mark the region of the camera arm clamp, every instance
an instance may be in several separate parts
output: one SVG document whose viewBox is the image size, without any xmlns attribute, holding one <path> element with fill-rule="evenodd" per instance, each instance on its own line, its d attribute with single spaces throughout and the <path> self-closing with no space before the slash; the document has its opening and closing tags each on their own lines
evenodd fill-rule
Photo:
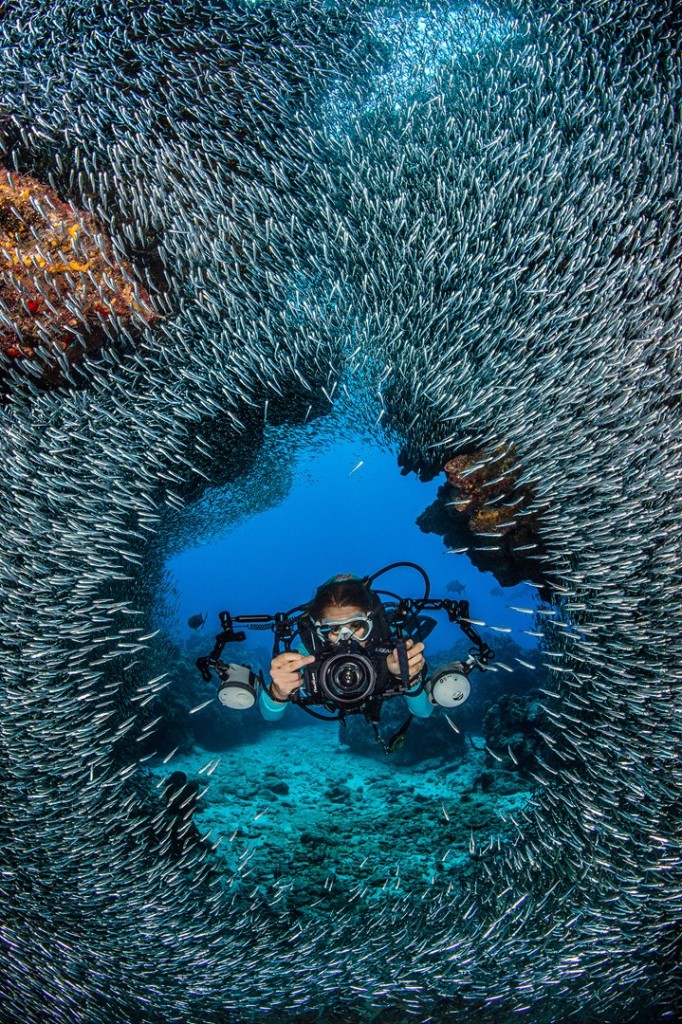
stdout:
<svg viewBox="0 0 682 1024">
<path fill-rule="evenodd" d="M 220 611 L 219 616 L 222 631 L 216 635 L 214 648 L 209 654 L 196 660 L 196 664 L 204 681 L 211 682 L 211 668 L 218 670 L 218 666 L 222 664 L 220 660 L 225 645 L 230 642 L 242 642 L 247 638 L 244 631 L 234 631 L 232 618 L 228 611 Z"/>
<path fill-rule="evenodd" d="M 400 632 L 404 629 L 409 619 L 426 610 L 445 611 L 450 622 L 456 624 L 475 646 L 477 651 L 476 658 L 476 663 L 481 670 L 485 670 L 486 663 L 494 658 L 494 650 L 485 643 L 473 626 L 469 616 L 469 601 L 463 600 L 429 598 L 417 599 L 405 598 L 400 601 L 393 617 L 393 623 Z"/>
</svg>

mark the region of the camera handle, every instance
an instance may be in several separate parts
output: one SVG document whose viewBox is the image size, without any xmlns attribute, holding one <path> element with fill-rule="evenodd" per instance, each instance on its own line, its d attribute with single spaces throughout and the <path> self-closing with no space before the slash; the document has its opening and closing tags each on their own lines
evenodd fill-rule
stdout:
<svg viewBox="0 0 682 1024">
<path fill-rule="evenodd" d="M 396 650 L 400 672 L 401 683 L 405 688 L 409 688 L 409 671 L 408 658 L 405 638 L 401 638 L 396 641 Z"/>
<path fill-rule="evenodd" d="M 476 646 L 478 666 L 483 672 L 488 661 L 492 660 L 495 656 L 494 650 L 482 640 L 469 619 L 469 601 L 463 600 L 429 598 L 415 599 L 405 598 L 400 601 L 393 620 L 395 625 L 399 631 L 403 629 L 409 618 L 415 616 L 423 610 L 445 611 L 450 622 L 457 625 L 472 643 Z"/>
</svg>

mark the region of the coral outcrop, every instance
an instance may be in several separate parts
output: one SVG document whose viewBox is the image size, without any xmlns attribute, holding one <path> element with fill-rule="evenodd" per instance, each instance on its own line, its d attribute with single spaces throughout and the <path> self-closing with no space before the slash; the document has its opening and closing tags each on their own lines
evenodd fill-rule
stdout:
<svg viewBox="0 0 682 1024">
<path fill-rule="evenodd" d="M 456 511 L 465 513 L 472 531 L 476 533 L 492 533 L 502 535 L 512 532 L 527 534 L 536 531 L 536 516 L 527 512 L 528 506 L 532 504 L 533 496 L 530 488 L 518 481 L 521 474 L 514 448 L 500 445 L 491 452 L 484 448 L 478 449 L 471 454 L 455 456 L 445 464 L 444 471 L 451 486 L 454 490 L 453 506 Z M 516 516 L 523 512 L 527 521 L 520 524 Z"/>
<path fill-rule="evenodd" d="M 488 749 L 493 752 L 488 761 L 489 768 L 503 767 L 507 770 L 517 770 L 527 775 L 537 768 L 537 758 L 539 751 L 547 758 L 547 745 L 538 731 L 551 732 L 551 721 L 537 698 L 531 695 L 503 694 L 497 702 L 489 706 L 483 720 L 483 733 Z"/>
<path fill-rule="evenodd" d="M 417 524 L 423 532 L 440 534 L 449 548 L 467 548 L 470 557 L 479 570 L 492 572 L 501 585 L 508 587 L 529 579 L 545 587 L 547 582 L 543 567 L 547 556 L 540 533 L 542 508 L 536 501 L 531 487 L 521 480 L 522 472 L 513 446 L 500 445 L 492 449 L 480 448 L 468 454 L 457 455 L 446 462 L 443 469 L 448 481 L 439 489 L 435 502 L 418 517 Z M 544 589 L 542 596 L 548 600 L 550 591 Z"/>
<path fill-rule="evenodd" d="M 136 280 L 130 266 L 116 258 L 111 241 L 92 215 L 76 209 L 57 195 L 53 189 L 31 177 L 0 169 L 0 350 L 14 365 L 30 361 L 43 364 L 35 375 L 44 383 L 56 383 L 65 369 L 79 361 L 84 353 L 96 350 L 104 343 L 109 325 L 119 324 L 131 332 L 142 330 L 157 317 L 147 292 Z"/>
</svg>

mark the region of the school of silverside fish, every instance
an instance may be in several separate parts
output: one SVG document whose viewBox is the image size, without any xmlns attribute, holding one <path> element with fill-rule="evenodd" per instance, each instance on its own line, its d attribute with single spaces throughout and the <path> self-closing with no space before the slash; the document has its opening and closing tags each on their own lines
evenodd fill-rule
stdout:
<svg viewBox="0 0 682 1024">
<path fill-rule="evenodd" d="M 8 393 L 0 418 L 4 464 L 1 515 L 2 641 L 0 947 L 2 1024 L 303 1021 L 647 1022 L 680 1019 L 681 780 L 680 431 L 680 22 L 673 2 L 606 0 L 413 5 L 318 2 L 16 2 L 2 7 L 0 124 L 4 167 L 43 181 L 101 225 L 163 315 L 134 341 L 115 314 L 106 320 L 107 342 L 50 390 L 37 386 L 40 366 L 2 357 Z M 289 921 L 256 888 L 224 884 L 208 843 L 187 843 L 180 859 L 169 856 L 170 827 L 141 755 L 162 718 L 170 646 L 153 621 L 154 599 L 178 510 L 212 486 L 230 484 L 256 459 L 265 423 L 315 422 L 353 385 L 381 424 L 403 439 L 402 464 L 429 476 L 459 452 L 512 446 L 537 504 L 553 600 L 534 619 L 550 671 L 544 701 L 552 722 L 532 804 L 503 843 L 471 844 L 476 873 L 451 891 L 367 901 L 361 930 L 355 910 Z"/>
</svg>

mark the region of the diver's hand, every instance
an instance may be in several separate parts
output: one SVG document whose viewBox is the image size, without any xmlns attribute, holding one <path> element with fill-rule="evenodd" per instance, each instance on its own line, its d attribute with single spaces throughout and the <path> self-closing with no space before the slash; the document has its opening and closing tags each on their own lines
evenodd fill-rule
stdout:
<svg viewBox="0 0 682 1024">
<path fill-rule="evenodd" d="M 300 671 L 304 666 L 315 662 L 315 657 L 311 655 L 307 656 L 294 651 L 281 653 L 272 659 L 270 667 L 270 674 L 272 678 L 272 693 L 274 697 L 282 701 L 289 699 L 293 691 L 301 686 L 302 682 Z"/>
<path fill-rule="evenodd" d="M 424 643 L 418 642 L 415 644 L 413 640 L 409 639 L 406 642 L 406 651 L 408 659 L 408 673 L 410 681 L 420 673 L 425 663 L 423 654 L 424 648 Z M 400 677 L 400 668 L 397 649 L 386 657 L 387 668 L 392 675 Z"/>
</svg>

